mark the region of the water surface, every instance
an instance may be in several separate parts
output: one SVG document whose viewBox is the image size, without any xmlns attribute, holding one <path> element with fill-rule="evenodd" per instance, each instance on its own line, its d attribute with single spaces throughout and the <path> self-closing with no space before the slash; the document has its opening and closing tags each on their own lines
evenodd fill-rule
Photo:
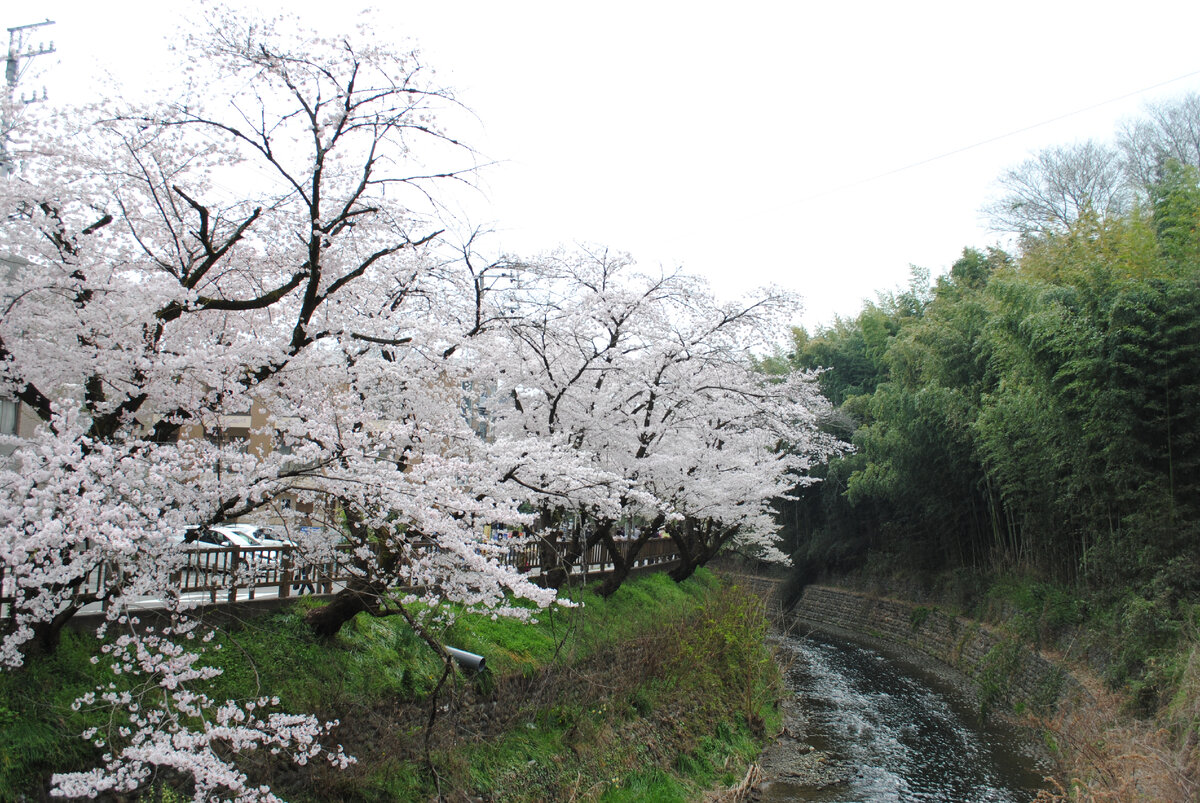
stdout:
<svg viewBox="0 0 1200 803">
<path fill-rule="evenodd" d="M 877 803 L 896 801 L 945 801 L 949 803 L 1024 803 L 1035 798 L 1043 777 L 1032 758 L 1023 754 L 1013 733 L 995 724 L 984 723 L 968 702 L 931 674 L 864 647 L 810 637 L 787 638 L 781 643 L 785 658 L 795 658 L 785 676 L 807 712 L 804 740 L 846 766 L 850 780 L 818 791 L 778 780 L 767 787 L 761 799 L 773 801 L 796 800 L 829 803 Z"/>
</svg>

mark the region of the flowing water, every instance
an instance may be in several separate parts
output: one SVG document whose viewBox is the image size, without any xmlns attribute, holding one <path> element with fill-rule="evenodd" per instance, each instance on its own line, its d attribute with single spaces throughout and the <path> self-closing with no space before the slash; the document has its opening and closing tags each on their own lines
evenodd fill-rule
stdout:
<svg viewBox="0 0 1200 803">
<path fill-rule="evenodd" d="M 817 639 L 788 637 L 781 643 L 785 656 L 795 657 L 786 677 L 804 712 L 803 739 L 821 761 L 843 768 L 845 780 L 817 790 L 797 778 L 775 780 L 764 789 L 760 800 L 778 801 L 795 800 L 827 803 L 921 801 L 1022 803 L 1034 799 L 1043 780 L 1032 759 L 1022 753 L 1012 733 L 981 720 L 977 711 L 949 686 L 932 675 L 860 646 Z"/>
</svg>

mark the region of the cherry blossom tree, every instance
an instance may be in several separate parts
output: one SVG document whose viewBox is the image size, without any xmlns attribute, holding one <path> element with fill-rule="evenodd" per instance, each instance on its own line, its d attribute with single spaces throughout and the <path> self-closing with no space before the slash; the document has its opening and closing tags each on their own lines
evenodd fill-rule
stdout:
<svg viewBox="0 0 1200 803">
<path fill-rule="evenodd" d="M 184 54 L 198 69 L 179 97 L 152 107 L 93 109 L 55 119 L 13 151 L 18 169 L 2 180 L 0 248 L 13 268 L 0 277 L 0 395 L 20 400 L 42 423 L 31 438 L 6 442 L 12 453 L 1 468 L 0 555 L 14 600 L 1 634 L 0 661 L 16 667 L 31 653 L 53 649 L 61 628 L 86 600 L 77 592 L 96 567 L 110 566 L 118 579 L 102 590 L 111 620 L 123 629 L 113 670 L 145 672 L 153 700 L 104 699 L 121 716 L 102 769 L 61 780 L 61 794 L 135 789 L 153 764 L 192 773 L 197 788 L 252 798 L 260 796 L 223 756 L 255 743 L 317 756 L 319 723 L 208 700 L 196 688 L 207 679 L 177 627 L 150 637 L 125 614 L 129 600 L 151 595 L 184 616 L 187 608 L 170 581 L 186 557 L 178 542 L 187 525 L 211 523 L 293 499 L 297 505 L 279 512 L 295 524 L 302 506 L 336 511 L 340 525 L 299 544 L 311 556 L 325 555 L 345 536 L 357 577 L 312 625 L 328 633 L 356 611 L 399 612 L 404 603 L 390 592 L 400 576 L 432 595 L 501 611 L 510 593 L 548 605 L 554 596 L 503 566 L 481 546 L 473 521 L 522 519 L 460 408 L 475 356 L 473 273 L 436 255 L 438 185 L 469 179 L 474 155 L 437 126 L 437 111 L 454 98 L 430 82 L 416 55 L 396 52 L 361 29 L 352 39 L 292 31 L 289 19 L 253 22 L 211 8 L 209 28 L 185 41 Z M 271 412 L 264 428 L 236 438 L 226 434 L 229 417 L 256 406 Z"/>
<path fill-rule="evenodd" d="M 0 397 L 18 400 L 41 421 L 33 437 L 3 441 L 12 454 L 0 465 L 0 553 L 14 615 L 0 624 L 0 663 L 10 668 L 55 645 L 62 626 L 91 598 L 79 592 L 98 567 L 109 567 L 104 659 L 116 673 L 139 677 L 137 697 L 106 688 L 80 702 L 113 710 L 112 729 L 85 735 L 106 750 L 100 768 L 56 778 L 59 795 L 138 791 L 158 766 L 191 775 L 197 798 L 274 799 L 237 769 L 236 752 L 256 746 L 344 765 L 350 758 L 320 745 L 333 727 L 307 715 L 279 713 L 270 699 L 235 703 L 208 698 L 194 619 L 172 580 L 186 560 L 183 530 L 269 509 L 294 526 L 305 511 L 326 511 L 328 528 L 308 536 L 291 528 L 303 561 L 341 554 L 354 575 L 330 603 L 308 614 L 313 631 L 329 636 L 356 614 L 402 615 L 446 657 L 408 603 L 421 597 L 517 616 L 530 614 L 514 597 L 550 606 L 556 595 L 505 566 L 482 534 L 484 522 L 553 528 L 575 515 L 589 526 L 589 538 L 569 546 L 567 560 L 601 542 L 618 569 L 603 591 L 615 590 L 648 537 L 664 530 L 681 546 L 687 574 L 731 541 L 778 559 L 765 501 L 797 482 L 793 474 L 838 449 L 814 425 L 825 406 L 810 374 L 771 379 L 754 371 L 750 357 L 783 331 L 795 300 L 771 291 L 737 304 L 717 303 L 702 282 L 679 273 L 641 273 L 630 260 L 598 249 L 537 259 L 478 259 L 475 234 L 451 250 L 440 218 L 443 193 L 471 179 L 476 156 L 437 123 L 454 97 L 431 81 L 415 54 L 397 52 L 364 30 L 343 38 L 299 30 L 289 18 L 252 22 L 211 7 L 207 28 L 183 41 L 182 56 L 195 67 L 177 96 L 159 104 L 79 110 L 44 122 L 37 134 L 13 140 L 14 173 L 0 178 L 0 250 L 9 268 L 0 277 Z M 152 631 L 130 614 L 130 602 L 147 595 L 162 601 L 170 625 Z M 228 423 L 246 410 L 266 410 L 265 424 L 234 434 Z M 617 525 L 632 518 L 647 524 L 633 543 L 617 542 Z M 469 420 L 486 397 L 486 438 Z"/>
<path fill-rule="evenodd" d="M 623 256 L 596 249 L 575 254 L 556 254 L 525 266 L 520 285 L 507 296 L 519 313 L 512 318 L 512 361 L 503 362 L 495 382 L 509 405 L 498 413 L 497 429 L 513 444 L 523 435 L 569 456 L 573 462 L 514 463 L 506 477 L 528 489 L 550 523 L 570 512 L 588 525 L 586 538 L 562 546 L 568 562 L 596 543 L 603 544 L 615 568 L 600 589 L 609 594 L 621 584 L 644 543 L 665 529 L 684 550 L 686 577 L 734 537 L 755 553 L 776 560 L 785 558 L 772 546 L 775 527 L 768 513 L 768 500 L 784 492 L 809 465 L 837 451 L 841 445 L 818 430 L 818 419 L 828 408 L 811 374 L 795 374 L 775 382 L 755 370 L 750 354 L 769 347 L 795 307 L 795 298 L 769 291 L 739 303 L 719 304 L 700 280 L 680 274 L 645 275 Z M 716 534 L 699 550 L 691 537 L 698 523 Z M 617 533 L 622 521 L 642 521 L 635 535 L 628 526 L 622 540 Z"/>
</svg>

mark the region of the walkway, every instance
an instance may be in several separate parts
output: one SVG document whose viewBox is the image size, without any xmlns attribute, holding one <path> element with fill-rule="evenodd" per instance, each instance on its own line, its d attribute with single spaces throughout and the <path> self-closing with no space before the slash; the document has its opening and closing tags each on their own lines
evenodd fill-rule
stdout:
<svg viewBox="0 0 1200 803">
<path fill-rule="evenodd" d="M 329 560 L 315 561 L 305 558 L 293 547 L 217 547 L 185 551 L 185 561 L 172 579 L 183 600 L 201 605 L 245 602 L 252 600 L 284 599 L 305 594 L 328 596 L 337 593 L 356 574 L 351 553 L 339 550 Z M 532 537 L 517 540 L 497 554 L 497 563 L 529 576 L 536 584 L 545 572 L 564 567 L 570 577 L 599 577 L 614 571 L 614 563 L 601 543 L 567 567 L 562 562 L 562 554 L 553 542 Z M 96 567 L 81 584 L 75 599 L 84 604 L 83 612 L 104 611 L 106 591 L 121 581 L 122 567 L 108 564 Z M 646 541 L 633 560 L 634 570 L 649 567 L 670 568 L 679 558 L 674 542 L 666 537 Z M 0 619 L 13 616 L 13 571 L 0 563 Z M 155 597 L 141 597 L 131 607 L 160 608 L 163 602 Z M 413 552 L 428 554 L 438 550 L 435 541 L 415 543 Z M 402 571 L 398 585 L 417 585 L 410 573 L 407 584 Z M 629 555 L 628 544 L 624 552 L 627 560 Z"/>
</svg>

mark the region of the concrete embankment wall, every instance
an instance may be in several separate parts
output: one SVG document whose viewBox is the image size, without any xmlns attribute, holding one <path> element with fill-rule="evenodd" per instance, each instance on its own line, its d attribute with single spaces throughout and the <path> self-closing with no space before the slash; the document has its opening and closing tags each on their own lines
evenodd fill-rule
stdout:
<svg viewBox="0 0 1200 803">
<path fill-rule="evenodd" d="M 1086 705 L 1089 695 L 1085 688 L 1065 670 L 1003 632 L 934 607 L 877 597 L 827 586 L 806 586 L 802 598 L 786 613 L 780 606 L 779 581 L 747 575 L 727 575 L 730 579 L 757 593 L 766 602 L 769 613 L 782 617 L 782 626 L 799 631 L 813 630 L 837 637 L 866 643 L 884 650 L 923 657 L 955 672 L 969 682 L 984 709 L 999 712 L 1029 711 L 1047 716 L 1061 705 Z"/>
</svg>

